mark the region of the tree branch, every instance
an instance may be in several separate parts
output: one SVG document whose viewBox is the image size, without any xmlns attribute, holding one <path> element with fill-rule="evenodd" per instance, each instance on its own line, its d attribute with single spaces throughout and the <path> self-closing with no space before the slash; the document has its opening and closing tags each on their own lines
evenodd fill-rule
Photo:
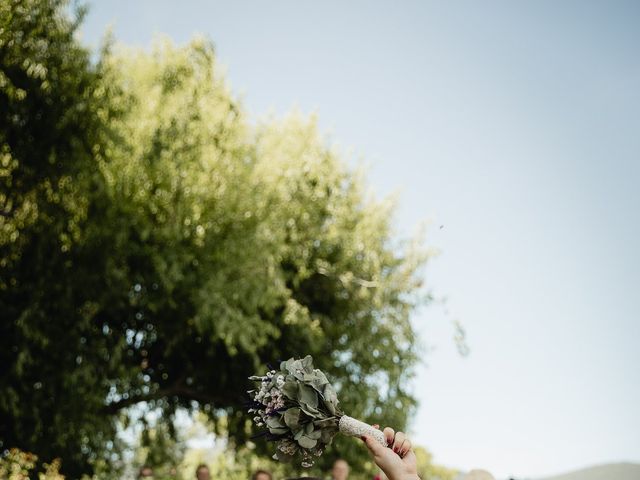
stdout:
<svg viewBox="0 0 640 480">
<path fill-rule="evenodd" d="M 159 389 L 152 393 L 134 396 L 130 396 L 114 402 L 110 403 L 103 408 L 103 412 L 107 414 L 114 414 L 123 409 L 138 403 L 151 401 L 173 396 L 177 396 L 185 400 L 194 400 L 203 403 L 215 404 L 219 400 L 216 396 L 190 388 L 180 383 L 178 383 L 166 389 Z"/>
</svg>

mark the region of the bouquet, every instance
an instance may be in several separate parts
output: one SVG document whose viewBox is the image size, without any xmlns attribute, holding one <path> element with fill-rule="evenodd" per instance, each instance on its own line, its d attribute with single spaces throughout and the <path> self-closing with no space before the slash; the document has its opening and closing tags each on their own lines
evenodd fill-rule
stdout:
<svg viewBox="0 0 640 480">
<path fill-rule="evenodd" d="M 369 425 L 346 415 L 339 409 L 337 395 L 323 372 L 313 367 L 313 358 L 307 355 L 304 359 L 290 359 L 281 363 L 278 370 L 271 370 L 263 376 L 253 376 L 248 379 L 261 383 L 259 388 L 248 392 L 252 399 L 249 410 L 254 415 L 253 420 L 258 427 L 267 429 L 257 436 L 265 436 L 276 443 L 276 452 L 273 458 L 287 463 L 297 456 L 302 456 L 302 467 L 309 467 L 313 465 L 314 458 L 320 456 L 338 432 L 351 436 L 360 437 L 365 434 L 372 436 L 383 445 L 387 446 L 383 433 Z"/>
</svg>

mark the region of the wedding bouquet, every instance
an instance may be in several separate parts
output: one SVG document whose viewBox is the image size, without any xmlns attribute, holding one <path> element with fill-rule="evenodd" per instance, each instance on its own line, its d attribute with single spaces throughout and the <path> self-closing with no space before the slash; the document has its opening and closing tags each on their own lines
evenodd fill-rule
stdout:
<svg viewBox="0 0 640 480">
<path fill-rule="evenodd" d="M 251 397 L 249 412 L 255 415 L 253 419 L 256 425 L 267 430 L 257 436 L 263 435 L 276 442 L 276 452 L 274 458 L 287 463 L 297 456 L 302 456 L 302 467 L 309 467 L 313 465 L 314 457 L 320 456 L 338 432 L 352 436 L 360 437 L 365 434 L 372 436 L 383 445 L 387 446 L 383 433 L 369 425 L 346 415 L 339 409 L 337 395 L 324 373 L 313 367 L 313 358 L 307 355 L 304 359 L 290 359 L 281 363 L 278 370 L 271 370 L 263 376 L 253 376 L 248 379 L 261 383 L 259 388 L 248 392 Z"/>
</svg>

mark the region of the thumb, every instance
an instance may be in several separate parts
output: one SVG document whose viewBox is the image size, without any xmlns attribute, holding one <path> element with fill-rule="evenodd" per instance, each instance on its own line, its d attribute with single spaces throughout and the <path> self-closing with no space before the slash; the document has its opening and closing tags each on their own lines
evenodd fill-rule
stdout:
<svg viewBox="0 0 640 480">
<path fill-rule="evenodd" d="M 372 437 L 364 434 L 361 438 L 371 453 L 375 456 L 379 457 L 383 455 L 386 448 L 379 443 L 376 439 Z"/>
</svg>

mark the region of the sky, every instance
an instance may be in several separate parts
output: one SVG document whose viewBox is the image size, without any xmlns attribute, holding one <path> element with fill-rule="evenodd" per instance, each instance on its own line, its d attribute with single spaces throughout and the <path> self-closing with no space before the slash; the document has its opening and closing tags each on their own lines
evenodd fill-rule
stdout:
<svg viewBox="0 0 640 480">
<path fill-rule="evenodd" d="M 413 387 L 422 404 L 410 424 L 414 440 L 430 449 L 439 463 L 463 469 L 485 468 L 496 476 L 537 477 L 601 463 L 640 460 L 640 113 L 640 3 L 632 1 L 403 1 L 203 1 L 104 0 L 89 2 L 90 11 L 82 29 L 83 40 L 95 47 L 110 24 L 118 42 L 147 47 L 156 33 L 164 33 L 181 45 L 200 32 L 212 40 L 235 95 L 255 119 L 270 112 L 281 115 L 296 108 L 305 113 L 317 112 L 320 129 L 337 145 L 357 151 L 369 167 L 369 183 L 379 196 L 399 191 L 395 229 L 397 238 L 408 238 L 422 221 L 430 222 L 425 243 L 440 252 L 425 268 L 426 282 L 438 301 L 418 311 L 412 320 L 424 340 L 426 354 Z M 470 355 L 460 356 L 453 341 L 455 319 L 465 327 Z"/>
</svg>

